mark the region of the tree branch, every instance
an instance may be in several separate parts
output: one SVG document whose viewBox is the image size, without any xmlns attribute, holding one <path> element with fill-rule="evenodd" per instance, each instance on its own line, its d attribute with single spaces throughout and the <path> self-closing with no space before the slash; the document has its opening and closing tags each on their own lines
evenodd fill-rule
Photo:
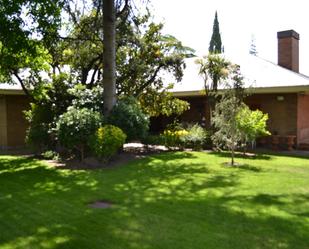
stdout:
<svg viewBox="0 0 309 249">
<path fill-rule="evenodd" d="M 152 82 L 153 84 L 153 82 L 157 76 L 160 70 L 164 65 L 165 64 L 160 64 L 156 69 L 155 71 L 149 80 L 148 80 L 137 89 L 135 95 L 134 93 L 134 97 L 138 97 L 146 87 L 148 87 Z"/>
<path fill-rule="evenodd" d="M 33 99 L 33 97 L 25 86 L 22 79 L 20 78 L 17 71 L 14 71 L 13 74 L 17 79 L 19 82 L 25 94 L 32 99 Z"/>
<path fill-rule="evenodd" d="M 98 70 L 98 67 L 96 67 L 93 72 L 90 83 L 89 84 L 89 85 L 90 90 L 93 86 L 95 78 L 95 76 Z"/>
<path fill-rule="evenodd" d="M 129 0 L 125 0 L 125 3 L 123 9 L 122 7 L 122 11 L 121 9 L 116 15 L 116 19 L 117 18 L 123 15 L 129 8 Z"/>
</svg>

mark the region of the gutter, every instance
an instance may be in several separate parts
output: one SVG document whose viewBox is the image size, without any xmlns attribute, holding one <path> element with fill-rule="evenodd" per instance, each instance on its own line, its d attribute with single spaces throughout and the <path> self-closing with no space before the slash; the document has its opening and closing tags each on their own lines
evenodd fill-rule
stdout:
<svg viewBox="0 0 309 249">
<path fill-rule="evenodd" d="M 302 86 L 291 86 L 271 87 L 267 87 L 261 88 L 263 87 L 255 88 L 253 87 L 245 89 L 249 91 L 249 93 L 256 94 L 261 94 L 266 93 L 264 94 L 279 93 L 309 93 L 309 85 L 304 85 Z M 196 90 L 192 91 L 179 91 L 175 92 L 171 91 L 172 93 L 175 97 L 198 96 L 203 96 L 205 95 L 204 90 Z M 222 89 L 218 91 L 222 91 L 225 89 Z"/>
</svg>

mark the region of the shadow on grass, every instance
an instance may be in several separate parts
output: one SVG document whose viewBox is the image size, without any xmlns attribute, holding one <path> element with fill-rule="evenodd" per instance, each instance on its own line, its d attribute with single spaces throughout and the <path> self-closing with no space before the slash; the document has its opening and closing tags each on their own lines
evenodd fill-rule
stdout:
<svg viewBox="0 0 309 249">
<path fill-rule="evenodd" d="M 254 160 L 270 160 L 272 159 L 271 155 L 265 154 L 257 154 L 250 156 L 243 155 L 241 152 L 235 154 L 235 159 L 240 158 Z M 208 153 L 210 153 L 210 154 L 218 156 L 218 157 L 231 158 L 231 153 L 229 152 L 217 152 L 213 151 Z"/>
<path fill-rule="evenodd" d="M 47 248 L 56 249 L 71 248 L 114 249 L 121 248 L 134 249 L 141 248 L 154 249 L 159 248 L 180 249 L 195 248 L 238 249 L 242 248 L 263 249 L 283 248 L 288 249 L 308 249 L 309 239 L 309 228 L 304 217 L 308 215 L 304 207 L 309 200 L 309 195 L 293 194 L 289 195 L 255 194 L 234 195 L 241 183 L 241 176 L 234 171 L 225 171 L 221 174 L 213 172 L 207 161 L 198 161 L 194 163 L 184 160 L 197 158 L 191 153 L 164 153 L 139 160 L 124 167 L 111 170 L 83 171 L 72 171 L 58 170 L 41 165 L 35 160 L 27 158 L 8 158 L 0 159 L 0 180 L 1 184 L 0 195 L 0 247 L 12 249 L 23 248 Z M 113 208 L 101 210 L 88 208 L 86 204 L 95 199 L 107 199 L 117 204 Z M 268 211 L 270 207 L 287 215 L 281 216 Z"/>
<path fill-rule="evenodd" d="M 233 166 L 229 163 L 231 162 L 225 163 L 227 162 L 221 164 L 224 165 L 222 166 L 232 169 L 238 169 L 248 171 L 257 172 L 261 172 L 262 170 L 262 168 L 254 166 L 247 164 L 237 163 Z"/>
</svg>

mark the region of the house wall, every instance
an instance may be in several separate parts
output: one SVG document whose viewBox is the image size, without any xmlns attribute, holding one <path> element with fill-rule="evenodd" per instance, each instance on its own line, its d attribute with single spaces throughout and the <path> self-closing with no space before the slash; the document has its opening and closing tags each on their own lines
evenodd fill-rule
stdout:
<svg viewBox="0 0 309 249">
<path fill-rule="evenodd" d="M 193 123 L 198 123 L 205 126 L 209 126 L 209 116 L 206 99 L 203 95 L 202 97 L 198 96 L 200 97 L 183 98 L 181 99 L 190 103 L 190 109 L 184 112 L 181 116 L 181 120 L 182 122 Z"/>
<path fill-rule="evenodd" d="M 309 144 L 309 94 L 298 94 L 298 98 L 297 113 L 298 113 L 297 120 L 297 125 L 298 131 L 297 135 L 298 139 L 297 138 L 297 143 L 300 144 L 304 143 L 305 144 Z"/>
<path fill-rule="evenodd" d="M 23 95 L 7 95 L 0 98 L 0 147 L 5 148 L 20 147 L 25 145 L 25 136 L 27 127 L 27 123 L 24 117 L 23 111 L 29 109 L 29 101 L 27 97 Z"/>
<path fill-rule="evenodd" d="M 296 93 L 292 93 L 290 94 L 255 94 L 247 97 L 245 101 L 251 109 L 258 109 L 269 115 L 268 126 L 269 131 L 273 134 L 283 135 L 297 135 L 297 120 L 298 98 Z M 199 123 L 209 128 L 209 115 L 206 101 L 204 96 L 200 96 L 198 97 L 190 97 L 182 98 L 190 103 L 190 109 L 181 115 L 180 120 L 182 122 Z M 165 126 L 171 119 L 160 117 L 159 119 L 155 119 L 152 123 L 152 127 L 161 127 L 161 131 Z M 203 120 L 203 117 L 206 117 L 206 120 Z"/>
<path fill-rule="evenodd" d="M 6 101 L 6 97 L 2 95 L 0 95 L 0 148 L 3 148 L 7 146 L 7 110 Z"/>
<path fill-rule="evenodd" d="M 255 94 L 250 96 L 246 98 L 245 102 L 252 109 L 258 109 L 269 115 L 268 126 L 269 131 L 274 135 L 297 135 L 297 93 L 292 93 L 290 94 Z"/>
<path fill-rule="evenodd" d="M 208 109 L 206 105 L 206 100 L 204 96 L 195 96 L 193 97 L 182 97 L 181 99 L 186 101 L 190 103 L 190 109 L 184 112 L 181 116 L 176 118 L 182 123 L 198 123 L 204 126 L 209 124 L 210 123 L 206 121 L 204 117 L 209 113 L 207 111 Z M 162 116 L 151 118 L 150 127 L 150 132 L 153 133 L 159 133 L 163 131 L 167 125 L 173 122 L 176 117 L 174 116 L 167 117 L 162 115 Z"/>
</svg>

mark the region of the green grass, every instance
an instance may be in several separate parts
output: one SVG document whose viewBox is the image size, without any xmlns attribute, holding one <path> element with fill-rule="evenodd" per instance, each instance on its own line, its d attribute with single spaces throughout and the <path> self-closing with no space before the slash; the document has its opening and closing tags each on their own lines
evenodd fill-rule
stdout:
<svg viewBox="0 0 309 249">
<path fill-rule="evenodd" d="M 0 156 L 0 249 L 72 248 L 93 249 L 99 248 L 108 249 L 218 249 L 222 248 L 231 249 L 273 249 L 278 248 L 309 249 L 309 159 L 279 156 L 259 156 L 253 159 L 237 159 L 243 166 L 234 169 L 223 165 L 228 159 L 226 154 L 177 152 L 153 156 L 132 162 L 125 166 L 110 169 L 73 171 L 56 169 L 34 159 L 8 156 Z M 96 200 L 108 200 L 116 204 L 110 209 L 91 209 L 86 204 Z"/>
</svg>

